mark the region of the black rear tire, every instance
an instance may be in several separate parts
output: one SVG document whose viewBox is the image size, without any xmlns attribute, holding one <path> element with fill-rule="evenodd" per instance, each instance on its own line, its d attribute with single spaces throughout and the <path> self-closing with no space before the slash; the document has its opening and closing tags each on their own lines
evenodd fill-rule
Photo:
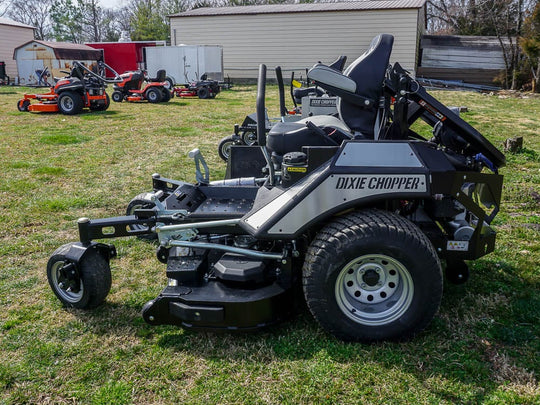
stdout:
<svg viewBox="0 0 540 405">
<path fill-rule="evenodd" d="M 227 162 L 230 156 L 230 149 L 233 144 L 234 146 L 234 141 L 232 136 L 229 136 L 222 138 L 218 146 L 218 153 L 221 159 Z"/>
<path fill-rule="evenodd" d="M 91 248 L 82 258 L 77 269 L 66 257 L 66 255 L 74 243 L 69 243 L 62 246 L 55 251 L 50 258 L 47 265 L 47 276 L 50 286 L 57 297 L 61 301 L 64 306 L 82 309 L 91 309 L 97 307 L 104 301 L 110 290 L 111 286 L 111 273 L 108 261 L 95 248 Z"/>
<path fill-rule="evenodd" d="M 325 226 L 317 235 L 308 249 L 303 270 L 303 288 L 308 307 L 322 327 L 338 338 L 347 341 L 359 341 L 402 340 L 410 338 L 425 328 L 438 310 L 442 294 L 442 272 L 440 262 L 432 244 L 416 225 L 402 217 L 384 211 L 366 210 L 341 216 Z"/>
<path fill-rule="evenodd" d="M 209 89 L 206 87 L 202 87 L 198 89 L 197 94 L 200 99 L 205 99 L 209 98 L 210 94 Z"/>
<path fill-rule="evenodd" d="M 170 92 L 166 87 L 162 88 L 162 102 L 167 102 L 171 99 L 172 95 L 171 90 Z"/>
<path fill-rule="evenodd" d="M 152 87 L 146 91 L 145 96 L 147 100 L 151 103 L 158 103 L 162 101 L 162 93 L 159 88 L 153 87 Z"/>
<path fill-rule="evenodd" d="M 84 103 L 82 95 L 78 93 L 70 91 L 65 91 L 60 94 L 58 98 L 58 107 L 61 113 L 65 115 L 75 115 L 81 113 L 84 107 Z"/>
</svg>

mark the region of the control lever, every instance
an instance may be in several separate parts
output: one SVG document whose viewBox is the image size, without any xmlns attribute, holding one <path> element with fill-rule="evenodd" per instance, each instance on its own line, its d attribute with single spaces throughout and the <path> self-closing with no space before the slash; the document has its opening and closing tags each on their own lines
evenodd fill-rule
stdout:
<svg viewBox="0 0 540 405">
<path fill-rule="evenodd" d="M 209 169 L 207 165 L 203 156 L 198 148 L 196 148 L 189 152 L 188 155 L 190 158 L 194 159 L 196 168 L 196 178 L 197 182 L 205 184 L 209 184 Z M 204 176 L 201 171 L 200 166 L 201 164 L 204 169 Z"/>
</svg>

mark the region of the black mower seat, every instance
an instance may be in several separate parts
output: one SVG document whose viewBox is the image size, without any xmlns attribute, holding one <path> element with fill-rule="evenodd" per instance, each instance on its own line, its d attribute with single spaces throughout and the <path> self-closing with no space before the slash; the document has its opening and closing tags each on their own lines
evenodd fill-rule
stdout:
<svg viewBox="0 0 540 405">
<path fill-rule="evenodd" d="M 282 156 L 288 152 L 301 151 L 303 146 L 335 146 L 340 145 L 343 140 L 352 138 L 352 134 L 349 128 L 340 120 L 334 116 L 326 115 L 319 115 L 310 117 L 294 122 L 280 122 L 273 126 L 267 136 L 267 148 L 276 155 Z"/>
<path fill-rule="evenodd" d="M 389 60 L 393 45 L 394 37 L 388 34 L 380 34 L 373 39 L 368 50 L 351 64 L 342 74 L 331 67 L 320 64 L 315 65 L 308 73 L 308 77 L 321 87 L 338 96 L 338 112 L 341 119 L 354 133 L 361 133 L 364 137 L 374 138 L 374 129 L 377 113 L 378 102 L 383 93 L 383 83 L 389 64 Z"/>
<path fill-rule="evenodd" d="M 166 70 L 162 69 L 159 69 L 156 74 L 156 78 L 149 79 L 151 80 L 149 81 L 158 82 L 164 82 L 166 78 Z"/>
</svg>

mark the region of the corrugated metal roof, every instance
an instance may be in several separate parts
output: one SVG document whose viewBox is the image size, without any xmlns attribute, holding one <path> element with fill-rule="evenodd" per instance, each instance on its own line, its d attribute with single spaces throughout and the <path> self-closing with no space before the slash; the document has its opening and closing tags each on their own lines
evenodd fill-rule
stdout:
<svg viewBox="0 0 540 405">
<path fill-rule="evenodd" d="M 35 27 L 25 24 L 6 18 L 2 17 L 0 17 L 0 25 L 8 25 L 26 28 L 29 28 L 34 29 Z"/>
<path fill-rule="evenodd" d="M 86 45 L 73 43 L 69 42 L 57 42 L 51 41 L 35 40 L 32 42 L 35 42 L 48 47 L 55 49 L 78 50 L 95 51 L 95 49 L 90 47 Z"/>
<path fill-rule="evenodd" d="M 218 7 L 211 8 L 209 7 L 200 8 L 176 14 L 170 15 L 170 17 L 218 16 L 223 15 L 241 15 L 266 14 L 289 13 L 314 12 L 353 11 L 389 9 L 415 9 L 423 7 L 427 0 L 365 0 L 363 1 L 328 3 L 319 3 L 285 4 L 259 5 L 250 6 Z"/>
<path fill-rule="evenodd" d="M 25 47 L 32 43 L 37 44 L 52 48 L 57 59 L 88 60 L 99 60 L 101 57 L 101 51 L 95 49 L 86 45 L 67 42 L 57 42 L 37 40 L 31 40 L 15 48 L 14 55 L 18 49 Z"/>
</svg>

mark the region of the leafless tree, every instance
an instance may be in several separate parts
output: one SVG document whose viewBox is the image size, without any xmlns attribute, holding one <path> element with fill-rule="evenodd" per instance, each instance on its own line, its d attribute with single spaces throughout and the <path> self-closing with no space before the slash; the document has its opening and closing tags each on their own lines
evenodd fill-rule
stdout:
<svg viewBox="0 0 540 405">
<path fill-rule="evenodd" d="M 16 21 L 35 27 L 36 37 L 38 39 L 50 39 L 51 35 L 51 30 L 50 11 L 53 0 L 42 0 L 38 2 L 28 2 L 12 0 L 9 5 L 6 14 L 8 17 Z"/>
</svg>

